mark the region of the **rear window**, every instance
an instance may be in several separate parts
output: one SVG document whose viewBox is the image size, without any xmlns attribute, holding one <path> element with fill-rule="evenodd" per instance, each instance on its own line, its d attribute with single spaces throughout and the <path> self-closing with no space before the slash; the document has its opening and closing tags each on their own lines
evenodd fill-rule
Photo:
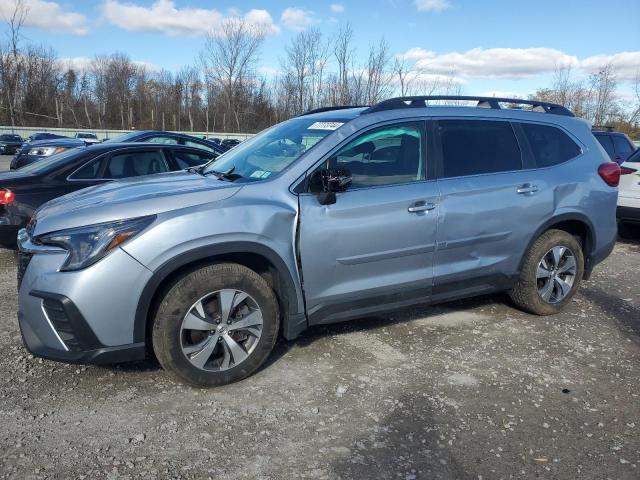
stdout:
<svg viewBox="0 0 640 480">
<path fill-rule="evenodd" d="M 581 154 L 581 149 L 567 134 L 560 129 L 555 127 L 544 125 L 523 123 L 521 125 L 529 144 L 534 157 L 537 167 L 547 167 L 559 164 L 569 160 Z"/>
<path fill-rule="evenodd" d="M 521 153 L 513 130 L 509 122 L 502 121 L 468 120 L 440 120 L 438 124 L 442 147 L 443 167 L 443 177 L 454 177 L 519 170 L 522 169 L 522 162 Z"/>
<path fill-rule="evenodd" d="M 634 149 L 631 144 L 624 136 L 620 135 L 613 136 L 613 141 L 616 153 L 623 154 L 628 154 L 634 151 Z"/>
<path fill-rule="evenodd" d="M 615 155 L 613 143 L 610 136 L 606 135 L 595 135 L 596 138 L 605 150 L 612 160 Z"/>
</svg>

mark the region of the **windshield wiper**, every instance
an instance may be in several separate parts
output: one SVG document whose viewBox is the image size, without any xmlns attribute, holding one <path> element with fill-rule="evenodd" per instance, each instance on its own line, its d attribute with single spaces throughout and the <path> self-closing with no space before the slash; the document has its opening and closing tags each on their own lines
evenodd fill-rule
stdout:
<svg viewBox="0 0 640 480">
<path fill-rule="evenodd" d="M 207 175 L 211 174 L 215 176 L 220 179 L 225 179 L 231 181 L 238 180 L 236 179 L 241 178 L 241 175 L 235 174 L 232 173 L 235 171 L 235 166 L 234 166 L 225 172 L 220 172 L 212 170 L 203 173 L 203 175 Z"/>
</svg>

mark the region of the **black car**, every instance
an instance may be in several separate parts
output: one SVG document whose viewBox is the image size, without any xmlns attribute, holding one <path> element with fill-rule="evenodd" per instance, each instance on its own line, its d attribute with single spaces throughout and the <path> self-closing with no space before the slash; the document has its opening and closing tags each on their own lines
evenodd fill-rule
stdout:
<svg viewBox="0 0 640 480">
<path fill-rule="evenodd" d="M 13 154 L 23 145 L 24 141 L 19 135 L 13 134 L 0 134 L 0 154 L 4 155 L 8 155 Z"/>
<path fill-rule="evenodd" d="M 56 139 L 41 140 L 32 141 L 24 144 L 20 149 L 16 150 L 16 154 L 11 162 L 10 167 L 13 170 L 65 151 L 74 148 L 87 146 L 86 142 L 66 137 L 61 137 Z"/>
<path fill-rule="evenodd" d="M 220 144 L 221 146 L 227 150 L 228 150 L 240 144 L 240 140 L 236 139 L 224 139 Z"/>
<path fill-rule="evenodd" d="M 104 144 L 138 142 L 172 145 L 183 145 L 202 149 L 212 153 L 220 154 L 224 153 L 225 149 L 207 140 L 200 139 L 189 135 L 160 131 L 136 131 L 124 134 L 102 142 Z M 18 169 L 71 148 L 87 146 L 87 143 L 81 139 L 74 139 L 65 137 L 56 139 L 25 144 L 21 150 L 11 162 L 11 169 Z"/>
<path fill-rule="evenodd" d="M 18 171 L 0 173 L 0 246 L 11 248 L 15 246 L 18 230 L 26 225 L 34 211 L 45 202 L 76 190 L 119 179 L 181 170 L 201 165 L 217 157 L 217 153 L 180 145 L 103 143 L 83 148 L 70 150 L 24 167 Z"/>
<path fill-rule="evenodd" d="M 637 148 L 627 135 L 622 132 L 617 131 L 612 127 L 594 127 L 592 131 L 595 137 L 605 150 L 609 156 L 611 160 L 619 164 L 624 163 L 629 156 L 635 152 Z"/>
</svg>

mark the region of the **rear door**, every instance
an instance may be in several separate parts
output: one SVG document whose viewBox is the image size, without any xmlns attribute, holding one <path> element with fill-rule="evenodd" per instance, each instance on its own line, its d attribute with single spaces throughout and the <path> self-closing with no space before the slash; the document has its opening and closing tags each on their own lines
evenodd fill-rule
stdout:
<svg viewBox="0 0 640 480">
<path fill-rule="evenodd" d="M 514 127 L 508 120 L 490 119 L 449 118 L 437 120 L 436 135 L 438 155 L 438 181 L 441 197 L 434 271 L 433 299 L 463 296 L 508 287 L 516 276 L 522 254 L 537 229 L 553 209 L 553 192 L 546 179 L 535 170 L 528 155 L 523 155 Z"/>
<path fill-rule="evenodd" d="M 438 195 L 436 181 L 426 178 L 425 151 L 429 140 L 425 134 L 425 122 L 417 121 L 390 124 L 373 128 L 360 134 L 337 149 L 319 168 L 349 169 L 353 182 L 347 190 L 338 194 L 334 205 L 321 205 L 318 201 L 315 179 L 319 170 L 311 174 L 307 193 L 300 194 L 299 258 L 301 262 L 306 305 L 311 325 L 361 316 L 374 311 L 428 301 L 432 282 L 432 267 L 437 218 Z"/>
</svg>

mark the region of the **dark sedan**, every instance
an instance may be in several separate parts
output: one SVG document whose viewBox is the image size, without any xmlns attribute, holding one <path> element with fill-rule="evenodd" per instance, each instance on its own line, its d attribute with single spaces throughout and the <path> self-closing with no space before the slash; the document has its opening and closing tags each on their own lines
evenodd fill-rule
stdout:
<svg viewBox="0 0 640 480">
<path fill-rule="evenodd" d="M 201 139 L 188 135 L 170 132 L 156 131 L 137 131 L 124 134 L 102 142 L 106 144 L 131 142 L 138 143 L 151 143 L 171 145 L 182 145 L 202 149 L 206 151 L 218 154 L 224 153 L 225 149 L 210 141 Z M 66 137 L 62 138 L 41 141 L 25 144 L 21 150 L 14 158 L 11 163 L 10 169 L 17 169 L 72 148 L 83 147 L 88 144 L 81 139 L 74 139 Z"/>
<path fill-rule="evenodd" d="M 26 225 L 34 211 L 42 204 L 52 199 L 80 189 L 119 179 L 181 170 L 204 164 L 217 157 L 215 153 L 196 148 L 177 145 L 103 143 L 88 147 L 71 150 L 24 167 L 18 171 L 8 172 L 0 174 L 0 246 L 11 248 L 15 246 L 18 230 Z"/>
<path fill-rule="evenodd" d="M 23 145 L 24 141 L 19 135 L 13 134 L 0 134 L 0 154 L 4 155 L 8 155 L 13 154 Z"/>
</svg>

